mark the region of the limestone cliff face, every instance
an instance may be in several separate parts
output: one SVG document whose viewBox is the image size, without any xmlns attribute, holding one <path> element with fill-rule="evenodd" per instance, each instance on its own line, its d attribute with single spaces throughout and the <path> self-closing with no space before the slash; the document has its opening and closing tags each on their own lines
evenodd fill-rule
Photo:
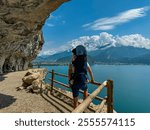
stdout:
<svg viewBox="0 0 150 130">
<path fill-rule="evenodd" d="M 52 12 L 65 2 L 70 1 L 68 0 L 0 0 L 0 73 L 11 71 L 13 71 L 24 70 L 28 68 L 28 64 L 34 59 L 42 48 L 42 46 L 44 43 L 43 35 L 42 34 L 41 29 L 47 18 L 51 12 Z"/>
</svg>

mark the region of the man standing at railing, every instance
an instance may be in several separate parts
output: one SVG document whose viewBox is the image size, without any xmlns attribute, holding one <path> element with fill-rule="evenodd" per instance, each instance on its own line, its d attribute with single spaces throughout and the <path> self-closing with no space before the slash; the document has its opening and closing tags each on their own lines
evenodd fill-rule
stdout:
<svg viewBox="0 0 150 130">
<path fill-rule="evenodd" d="M 91 82 L 94 82 L 94 79 L 92 71 L 90 66 L 87 62 L 87 52 L 84 46 L 80 45 L 79 45 L 74 49 L 72 51 L 73 54 L 72 58 L 72 62 L 69 66 L 68 74 L 69 80 L 69 86 L 71 87 L 73 95 L 74 104 L 74 108 L 76 108 L 78 105 L 78 99 L 79 91 L 80 89 L 84 91 L 84 99 L 86 99 L 88 95 L 88 89 L 87 84 L 89 81 L 87 77 L 87 71 L 88 71 L 91 78 Z"/>
</svg>

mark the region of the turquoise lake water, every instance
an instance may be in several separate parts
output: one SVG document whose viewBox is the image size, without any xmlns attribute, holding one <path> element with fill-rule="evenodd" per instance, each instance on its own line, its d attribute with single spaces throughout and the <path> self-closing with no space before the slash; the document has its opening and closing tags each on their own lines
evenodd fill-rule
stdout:
<svg viewBox="0 0 150 130">
<path fill-rule="evenodd" d="M 114 108 L 117 112 L 122 113 L 150 113 L 150 66 L 146 65 L 94 65 L 91 67 L 94 74 L 95 81 L 102 82 L 108 79 L 112 79 L 114 82 Z M 57 72 L 67 74 L 68 68 L 67 66 L 44 66 L 44 68 L 48 68 L 48 70 L 52 70 L 53 69 Z M 62 77 L 56 76 L 55 78 L 60 81 L 66 83 L 68 82 L 67 79 Z M 89 89 L 89 92 L 92 92 L 97 87 L 92 85 L 88 85 Z M 106 90 L 104 89 L 100 95 L 102 97 L 106 95 Z M 46 82 L 49 82 L 48 78 L 52 76 L 48 74 L 46 78 Z M 97 103 L 97 100 L 93 102 Z"/>
</svg>

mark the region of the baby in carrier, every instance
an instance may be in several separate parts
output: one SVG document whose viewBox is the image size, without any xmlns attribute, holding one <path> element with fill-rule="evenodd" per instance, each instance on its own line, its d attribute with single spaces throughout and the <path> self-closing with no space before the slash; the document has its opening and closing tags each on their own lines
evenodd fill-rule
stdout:
<svg viewBox="0 0 150 130">
<path fill-rule="evenodd" d="M 69 69 L 68 73 L 69 77 L 69 84 L 72 90 L 74 101 L 74 107 L 75 109 L 78 105 L 78 99 L 79 91 L 80 89 L 84 91 L 84 98 L 85 100 L 88 95 L 88 89 L 87 84 L 89 81 L 87 77 L 87 70 L 89 73 L 91 78 L 91 82 L 94 82 L 94 79 L 93 74 L 89 65 L 87 62 L 87 53 L 85 47 L 81 45 L 78 46 L 74 49 L 72 51 L 73 55 L 72 59 L 72 63 L 69 65 Z"/>
</svg>

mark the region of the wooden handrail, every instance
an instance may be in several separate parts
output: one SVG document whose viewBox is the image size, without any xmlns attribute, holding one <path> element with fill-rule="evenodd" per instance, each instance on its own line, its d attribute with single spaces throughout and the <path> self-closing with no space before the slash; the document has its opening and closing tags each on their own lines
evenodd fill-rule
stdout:
<svg viewBox="0 0 150 130">
<path fill-rule="evenodd" d="M 108 95 L 107 100 L 107 113 L 113 113 L 113 81 L 112 80 L 108 80 L 107 85 L 107 97 Z"/>
<path fill-rule="evenodd" d="M 58 92 L 72 100 L 73 100 L 73 97 L 66 94 L 55 88 L 53 88 L 54 90 Z M 94 112 L 95 112 L 95 109 L 91 107 L 87 107 Z M 79 102 L 80 105 L 81 103 L 81 101 L 77 101 Z"/>
<path fill-rule="evenodd" d="M 53 73 L 59 76 L 68 77 L 68 75 L 55 72 Z M 94 85 L 98 85 L 97 86 L 101 85 L 101 83 L 95 81 L 93 82 L 89 81 L 91 82 L 88 82 Z M 52 71 L 48 71 L 48 72 L 52 74 Z"/>
<path fill-rule="evenodd" d="M 100 113 L 104 107 L 105 104 L 107 100 L 105 99 L 103 99 L 103 100 L 99 105 L 96 111 L 94 112 L 96 113 Z"/>
<path fill-rule="evenodd" d="M 94 98 L 100 101 L 101 101 L 105 98 L 102 98 L 98 96 L 97 96 Z M 83 90 L 79 90 L 79 92 L 83 94 L 85 92 Z M 87 94 L 90 95 L 90 93 Z"/>
<path fill-rule="evenodd" d="M 74 110 L 71 112 L 76 113 L 82 112 L 87 108 L 94 98 L 99 100 L 102 101 L 100 105 L 99 105 L 97 110 L 94 112 L 101 112 L 101 111 L 104 106 L 106 102 L 107 104 L 107 112 L 109 113 L 113 113 L 113 82 L 112 80 L 108 80 L 102 83 L 102 84 L 98 82 L 90 82 L 90 83 L 98 86 L 98 88 L 91 94 L 88 93 L 89 96 Z M 54 79 L 54 75 L 62 76 L 64 77 L 68 77 L 68 75 L 58 73 L 54 72 L 54 70 L 48 72 L 52 74 L 52 75 L 50 79 L 51 81 L 51 93 L 53 90 L 54 83 L 55 83 L 59 84 L 67 88 L 71 88 L 68 85 L 55 80 Z M 101 91 L 104 87 L 107 87 L 107 98 L 102 98 L 98 96 L 97 96 Z M 79 92 L 83 93 L 82 89 L 81 91 L 80 89 Z"/>
<path fill-rule="evenodd" d="M 55 72 L 55 74 L 59 76 L 68 77 L 68 75 L 63 74 Z M 50 70 L 49 73 L 52 73 Z"/>
<path fill-rule="evenodd" d="M 53 69 L 52 72 L 51 80 L 52 78 L 51 83 L 51 92 L 52 94 L 54 83 L 54 75 L 55 73 Z"/>
<path fill-rule="evenodd" d="M 69 86 L 65 84 L 55 80 L 53 80 L 54 83 L 56 83 L 63 86 L 67 88 L 71 88 Z M 48 79 L 52 81 L 52 79 L 50 79 L 52 78 Z"/>
<path fill-rule="evenodd" d="M 55 80 L 53 80 L 53 82 L 63 86 L 67 88 L 71 88 L 69 86 L 65 84 Z M 102 101 L 104 98 L 102 98 L 98 96 L 96 96 L 95 99 Z M 78 91 L 83 94 L 84 92 L 81 90 Z M 48 79 L 52 81 L 52 79 L 50 78 Z M 87 94 L 90 95 L 90 93 Z"/>
<path fill-rule="evenodd" d="M 80 113 L 84 111 L 90 104 L 95 97 L 99 94 L 104 87 L 105 86 L 107 85 L 107 81 L 104 81 L 96 90 L 85 99 L 82 103 L 83 104 L 81 104 L 71 112 L 74 113 Z"/>
</svg>

